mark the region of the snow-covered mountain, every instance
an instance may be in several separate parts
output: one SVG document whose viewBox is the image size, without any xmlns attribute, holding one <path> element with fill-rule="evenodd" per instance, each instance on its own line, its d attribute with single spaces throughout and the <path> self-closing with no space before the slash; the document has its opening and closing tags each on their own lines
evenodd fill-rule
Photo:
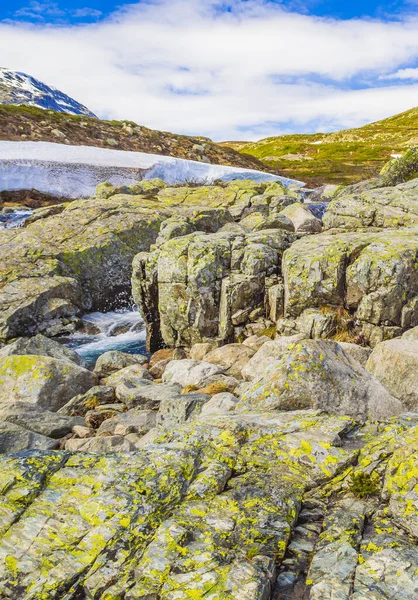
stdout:
<svg viewBox="0 0 418 600">
<path fill-rule="evenodd" d="M 95 115 L 84 106 L 60 91 L 55 89 L 28 75 L 20 72 L 11 71 L 5 68 L 0 67 L 0 104 L 19 105 L 29 105 L 51 110 L 73 114 L 94 117 Z"/>
<path fill-rule="evenodd" d="M 210 164 L 159 155 L 83 146 L 75 146 L 45 142 L 16 142 L 0 141 L 0 191 L 12 191 L 26 189 L 31 189 L 61 197 L 76 198 L 87 197 L 93 194 L 97 185 L 105 180 L 115 185 L 129 185 L 144 179 L 160 178 L 168 184 L 187 183 L 211 183 L 216 180 L 230 181 L 234 179 L 248 179 L 256 181 L 280 181 L 286 186 L 294 184 L 303 187 L 303 183 L 268 173 L 249 169 Z"/>
</svg>

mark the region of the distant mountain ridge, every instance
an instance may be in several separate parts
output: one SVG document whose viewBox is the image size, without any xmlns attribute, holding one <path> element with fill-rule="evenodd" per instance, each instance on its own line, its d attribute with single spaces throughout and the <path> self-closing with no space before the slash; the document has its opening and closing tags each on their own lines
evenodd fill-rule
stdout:
<svg viewBox="0 0 418 600">
<path fill-rule="evenodd" d="M 0 67 L 0 104 L 13 105 L 27 105 L 45 109 L 77 115 L 81 115 L 95 117 L 95 115 L 86 107 L 62 92 L 54 88 L 47 85 L 33 77 L 24 73 L 12 71 L 6 68 Z"/>
<path fill-rule="evenodd" d="M 256 142 L 222 142 L 222 146 L 232 148 L 246 155 L 250 155 L 262 161 L 265 166 L 282 175 L 304 181 L 312 185 L 319 185 L 325 183 L 351 184 L 377 175 L 385 163 L 411 147 L 418 147 L 418 107 L 385 119 L 357 128 L 328 133 L 286 135 L 266 138 Z"/>
</svg>

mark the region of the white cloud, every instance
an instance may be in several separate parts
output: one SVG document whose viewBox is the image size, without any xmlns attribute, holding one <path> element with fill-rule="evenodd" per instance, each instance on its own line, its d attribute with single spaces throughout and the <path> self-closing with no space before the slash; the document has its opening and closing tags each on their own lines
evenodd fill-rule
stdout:
<svg viewBox="0 0 418 600">
<path fill-rule="evenodd" d="M 404 68 L 406 69 L 401 69 L 393 73 L 387 75 L 383 75 L 378 79 L 395 80 L 418 80 L 418 68 Z"/>
<path fill-rule="evenodd" d="M 374 85 L 378 78 L 418 59 L 418 18 L 410 17 L 392 22 L 365 20 L 338 21 L 313 17 L 285 11 L 276 3 L 261 0 L 229 1 L 230 11 L 221 13 L 215 0 L 149 0 L 139 4 L 127 6 L 107 20 L 88 25 L 55 27 L 43 25 L 0 24 L 0 54 L 5 67 L 29 73 L 71 95 L 102 117 L 131 119 L 153 128 L 206 135 L 219 139 L 251 139 L 318 123 L 322 129 L 354 126 L 408 109 L 417 103 L 418 85 Z M 351 80 L 366 81 L 366 89 L 349 90 Z"/>
</svg>

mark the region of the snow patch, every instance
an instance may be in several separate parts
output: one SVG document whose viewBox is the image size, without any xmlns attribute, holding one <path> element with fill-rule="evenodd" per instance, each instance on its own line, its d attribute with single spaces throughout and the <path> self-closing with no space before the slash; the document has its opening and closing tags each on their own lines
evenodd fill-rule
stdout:
<svg viewBox="0 0 418 600">
<path fill-rule="evenodd" d="M 209 164 L 166 156 L 85 146 L 73 146 L 47 142 L 14 142 L 0 141 L 0 191 L 10 191 L 24 189 L 35 189 L 41 192 L 71 198 L 81 198 L 93 195 L 98 184 L 107 181 L 114 185 L 129 185 L 143 179 L 162 178 L 167 184 L 186 183 L 211 183 L 216 180 L 229 181 L 236 179 L 246 179 L 263 182 L 279 181 L 287 187 L 293 184 L 303 187 L 302 182 L 256 170 Z"/>
</svg>

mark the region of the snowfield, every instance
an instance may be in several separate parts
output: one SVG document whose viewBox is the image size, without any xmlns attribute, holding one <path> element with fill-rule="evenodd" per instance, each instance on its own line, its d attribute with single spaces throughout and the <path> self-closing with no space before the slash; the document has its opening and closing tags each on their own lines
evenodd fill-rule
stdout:
<svg viewBox="0 0 418 600">
<path fill-rule="evenodd" d="M 229 181 L 236 179 L 248 179 L 256 181 L 280 181 L 286 186 L 293 184 L 304 186 L 302 182 L 255 170 L 216 165 L 159 155 L 84 146 L 75 146 L 45 142 L 16 142 L 0 141 L 0 191 L 27 190 L 32 189 L 62 197 L 75 198 L 89 197 L 94 194 L 97 184 L 107 181 L 115 185 L 129 185 L 143 179 L 160 178 L 169 184 L 182 183 L 211 183 L 216 180 Z"/>
</svg>

